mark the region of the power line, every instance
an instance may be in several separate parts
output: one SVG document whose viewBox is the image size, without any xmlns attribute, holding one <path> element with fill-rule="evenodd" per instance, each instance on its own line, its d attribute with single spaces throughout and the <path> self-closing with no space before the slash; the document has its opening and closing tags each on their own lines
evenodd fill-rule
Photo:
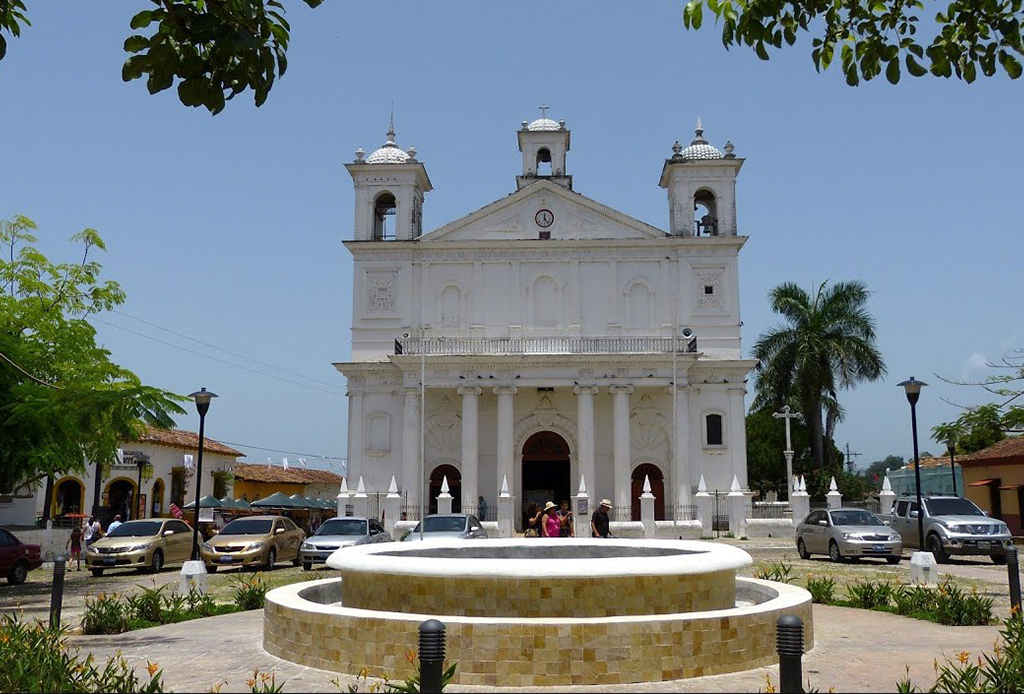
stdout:
<svg viewBox="0 0 1024 694">
<path fill-rule="evenodd" d="M 255 369 L 219 358 L 190 348 L 160 339 L 104 320 L 93 316 L 93 320 L 155 342 L 186 351 L 196 355 L 253 373 L 314 390 L 337 396 L 343 395 L 343 391 L 332 391 L 305 383 Z"/>
<path fill-rule="evenodd" d="M 217 442 L 227 445 L 266 451 L 313 458 L 325 459 L 329 461 L 338 460 L 345 460 L 345 456 L 328 456 L 321 454 L 306 453 L 294 451 L 263 447 L 244 443 L 230 442 L 218 439 Z M 212 441 L 215 439 L 209 439 Z"/>
<path fill-rule="evenodd" d="M 194 337 L 165 327 L 144 319 L 136 317 L 118 309 L 111 309 L 114 312 L 141 323 L 212 348 L 230 355 L 270 368 L 274 369 L 333 388 L 339 387 L 335 384 L 315 378 L 272 364 L 240 354 Z"/>
</svg>

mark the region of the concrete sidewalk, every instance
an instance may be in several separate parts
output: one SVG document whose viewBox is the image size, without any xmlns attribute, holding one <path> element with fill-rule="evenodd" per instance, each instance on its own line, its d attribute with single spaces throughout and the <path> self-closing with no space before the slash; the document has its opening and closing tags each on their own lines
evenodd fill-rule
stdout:
<svg viewBox="0 0 1024 694">
<path fill-rule="evenodd" d="M 285 682 L 285 692 L 343 692 L 356 678 L 297 665 L 269 655 L 262 649 L 263 611 L 251 611 L 110 636 L 75 637 L 71 641 L 103 661 L 118 651 L 144 675 L 147 662 L 155 662 L 163 669 L 165 686 L 172 691 L 204 691 L 219 684 L 224 692 L 249 691 L 246 683 L 255 669 L 276 674 L 278 683 Z M 910 675 L 917 685 L 925 689 L 934 682 L 933 660 L 965 650 L 975 654 L 990 650 L 998 635 L 998 627 L 949 627 L 878 612 L 815 605 L 814 609 L 816 648 L 804 658 L 804 673 L 814 687 L 826 692 L 830 687 L 846 692 L 891 692 L 910 666 Z M 767 674 L 778 684 L 777 666 L 733 674 L 646 684 L 565 688 L 581 692 L 629 691 L 640 692 L 754 692 L 764 688 Z M 450 691 L 488 691 L 484 688 L 451 686 Z M 397 678 L 411 673 L 398 672 Z"/>
</svg>

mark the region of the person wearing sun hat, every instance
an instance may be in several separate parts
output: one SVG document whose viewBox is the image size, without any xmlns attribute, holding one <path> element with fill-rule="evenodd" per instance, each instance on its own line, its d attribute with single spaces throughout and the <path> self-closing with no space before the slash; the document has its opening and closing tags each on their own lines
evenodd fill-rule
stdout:
<svg viewBox="0 0 1024 694">
<path fill-rule="evenodd" d="M 608 538 L 611 537 L 609 526 L 608 510 L 612 507 L 612 503 L 608 498 L 602 499 L 598 508 L 592 513 L 591 524 L 592 537 Z"/>
<path fill-rule="evenodd" d="M 541 537 L 560 537 L 561 520 L 557 513 L 558 508 L 553 501 L 548 501 L 545 505 L 541 522 Z"/>
</svg>

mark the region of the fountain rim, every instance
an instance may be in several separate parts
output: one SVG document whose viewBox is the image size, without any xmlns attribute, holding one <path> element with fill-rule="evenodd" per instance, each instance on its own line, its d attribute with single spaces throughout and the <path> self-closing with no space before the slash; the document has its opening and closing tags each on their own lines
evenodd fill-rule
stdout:
<svg viewBox="0 0 1024 694">
<path fill-rule="evenodd" d="M 341 548 L 327 558 L 327 565 L 342 572 L 461 578 L 511 578 L 543 580 L 557 578 L 598 578 L 687 575 L 739 570 L 754 563 L 749 554 L 738 547 L 710 542 L 686 540 L 643 540 L 619 538 L 513 538 L 507 539 L 458 540 L 454 539 L 425 541 L 404 545 L 400 543 L 383 543 Z M 547 559 L 478 558 L 402 556 L 403 552 L 439 548 L 464 548 L 471 543 L 472 547 L 530 547 L 562 545 L 670 549 L 689 553 L 672 556 L 579 558 Z"/>
</svg>

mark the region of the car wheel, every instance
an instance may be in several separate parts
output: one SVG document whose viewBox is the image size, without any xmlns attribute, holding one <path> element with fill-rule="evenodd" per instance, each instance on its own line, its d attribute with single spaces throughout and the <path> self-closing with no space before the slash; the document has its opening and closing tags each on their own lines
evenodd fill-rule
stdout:
<svg viewBox="0 0 1024 694">
<path fill-rule="evenodd" d="M 153 555 L 150 565 L 149 572 L 153 574 L 159 573 L 162 569 L 164 564 L 164 558 L 161 550 L 156 550 Z"/>
<path fill-rule="evenodd" d="M 218 567 L 215 565 L 206 565 L 206 570 L 208 574 L 213 574 L 217 572 Z"/>
<path fill-rule="evenodd" d="M 299 567 L 302 562 L 301 557 L 297 554 L 295 558 L 292 562 L 293 567 Z"/>
<path fill-rule="evenodd" d="M 264 567 L 265 571 L 272 571 L 276 562 L 276 550 L 273 548 L 271 548 L 268 553 L 266 563 Z"/>
<path fill-rule="evenodd" d="M 28 571 L 28 567 L 27 563 L 23 561 L 20 561 L 14 565 L 7 577 L 8 583 L 12 585 L 20 585 L 24 583 L 27 577 Z"/>
<path fill-rule="evenodd" d="M 798 554 L 801 559 L 806 560 L 810 558 L 810 553 L 806 549 L 805 543 L 803 538 L 799 538 L 797 542 L 797 546 Z"/>
<path fill-rule="evenodd" d="M 829 553 L 830 559 L 834 562 L 838 563 L 843 561 L 843 558 L 841 554 L 837 543 L 833 539 L 829 545 Z"/>
<path fill-rule="evenodd" d="M 92 571 L 91 572 L 94 577 L 100 577 L 104 574 L 104 569 L 100 568 L 94 568 L 90 570 Z"/>
<path fill-rule="evenodd" d="M 302 567 L 303 571 L 311 571 L 312 569 L 312 563 L 310 562 L 303 562 Z"/>
<path fill-rule="evenodd" d="M 1007 558 L 1005 554 L 994 554 L 989 556 L 993 564 L 1000 565 L 1005 565 L 1007 562 Z"/>
<path fill-rule="evenodd" d="M 926 549 L 933 554 L 936 562 L 940 564 L 948 563 L 949 555 L 944 549 L 938 536 L 934 534 L 928 536 L 926 544 Z"/>
<path fill-rule="evenodd" d="M 902 558 L 901 556 L 890 556 L 886 558 L 886 562 L 892 565 L 899 564 Z"/>
</svg>

